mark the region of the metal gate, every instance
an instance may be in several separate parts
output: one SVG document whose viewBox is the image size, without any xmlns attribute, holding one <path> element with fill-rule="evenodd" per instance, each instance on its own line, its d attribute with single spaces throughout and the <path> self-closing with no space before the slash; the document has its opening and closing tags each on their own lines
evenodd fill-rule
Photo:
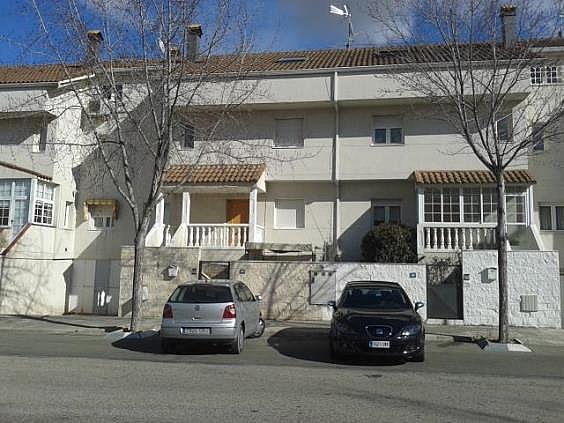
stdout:
<svg viewBox="0 0 564 423">
<path fill-rule="evenodd" d="M 463 293 L 462 270 L 460 265 L 453 265 L 440 263 L 427 264 L 427 314 L 429 318 L 444 319 L 463 319 Z"/>
<path fill-rule="evenodd" d="M 199 279 L 230 279 L 230 262 L 202 261 L 201 261 L 199 265 Z"/>
</svg>

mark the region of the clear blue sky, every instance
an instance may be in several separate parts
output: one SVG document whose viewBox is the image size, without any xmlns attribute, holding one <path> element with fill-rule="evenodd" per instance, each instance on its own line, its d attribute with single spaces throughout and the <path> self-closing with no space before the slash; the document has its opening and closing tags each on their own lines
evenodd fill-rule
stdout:
<svg viewBox="0 0 564 423">
<path fill-rule="evenodd" d="M 258 0 L 253 10 L 253 28 L 256 38 L 253 50 L 288 50 L 334 48 L 344 47 L 347 25 L 340 19 L 328 13 L 329 4 L 333 3 L 340 6 L 340 2 L 325 0 Z M 0 0 L 0 64 L 42 62 L 50 60 L 42 56 L 34 35 L 37 25 L 33 11 L 29 7 L 29 0 Z M 369 35 L 373 22 L 364 14 L 350 5 L 352 10 L 357 34 L 357 45 L 364 45 L 371 42 Z M 349 5 L 359 0 L 349 0 Z"/>
</svg>

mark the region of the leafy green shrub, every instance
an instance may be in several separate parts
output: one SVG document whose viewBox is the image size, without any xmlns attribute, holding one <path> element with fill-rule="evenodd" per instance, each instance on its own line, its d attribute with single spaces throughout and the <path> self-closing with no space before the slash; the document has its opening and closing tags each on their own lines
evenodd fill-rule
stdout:
<svg viewBox="0 0 564 423">
<path fill-rule="evenodd" d="M 415 229 L 407 226 L 394 224 L 380 224 L 366 234 L 363 239 L 361 245 L 362 254 L 365 261 L 384 263 L 408 263 L 417 262 L 417 237 Z"/>
</svg>

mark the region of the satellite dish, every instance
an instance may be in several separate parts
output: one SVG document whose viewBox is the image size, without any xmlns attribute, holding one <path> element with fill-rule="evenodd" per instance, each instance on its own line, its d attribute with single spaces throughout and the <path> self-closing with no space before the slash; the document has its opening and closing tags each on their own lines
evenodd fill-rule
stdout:
<svg viewBox="0 0 564 423">
<path fill-rule="evenodd" d="M 351 17 L 351 14 L 350 14 L 346 5 L 343 6 L 343 9 L 341 9 L 333 5 L 330 5 L 330 10 L 328 11 L 332 14 L 333 14 L 345 17 Z"/>
</svg>

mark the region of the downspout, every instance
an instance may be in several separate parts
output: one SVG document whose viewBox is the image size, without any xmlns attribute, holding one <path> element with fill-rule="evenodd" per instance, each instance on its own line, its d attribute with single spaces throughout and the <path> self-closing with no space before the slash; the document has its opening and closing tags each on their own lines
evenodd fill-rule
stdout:
<svg viewBox="0 0 564 423">
<path fill-rule="evenodd" d="M 335 112 L 334 114 L 335 118 L 334 128 L 335 130 L 332 149 L 333 159 L 332 179 L 335 187 L 335 197 L 333 219 L 333 237 L 334 259 L 339 260 L 341 255 L 341 251 L 339 239 L 341 233 L 340 194 L 339 166 L 340 164 L 339 138 L 340 130 L 340 115 L 338 101 L 338 73 L 336 70 L 333 74 L 332 89 L 332 101 Z"/>
</svg>

